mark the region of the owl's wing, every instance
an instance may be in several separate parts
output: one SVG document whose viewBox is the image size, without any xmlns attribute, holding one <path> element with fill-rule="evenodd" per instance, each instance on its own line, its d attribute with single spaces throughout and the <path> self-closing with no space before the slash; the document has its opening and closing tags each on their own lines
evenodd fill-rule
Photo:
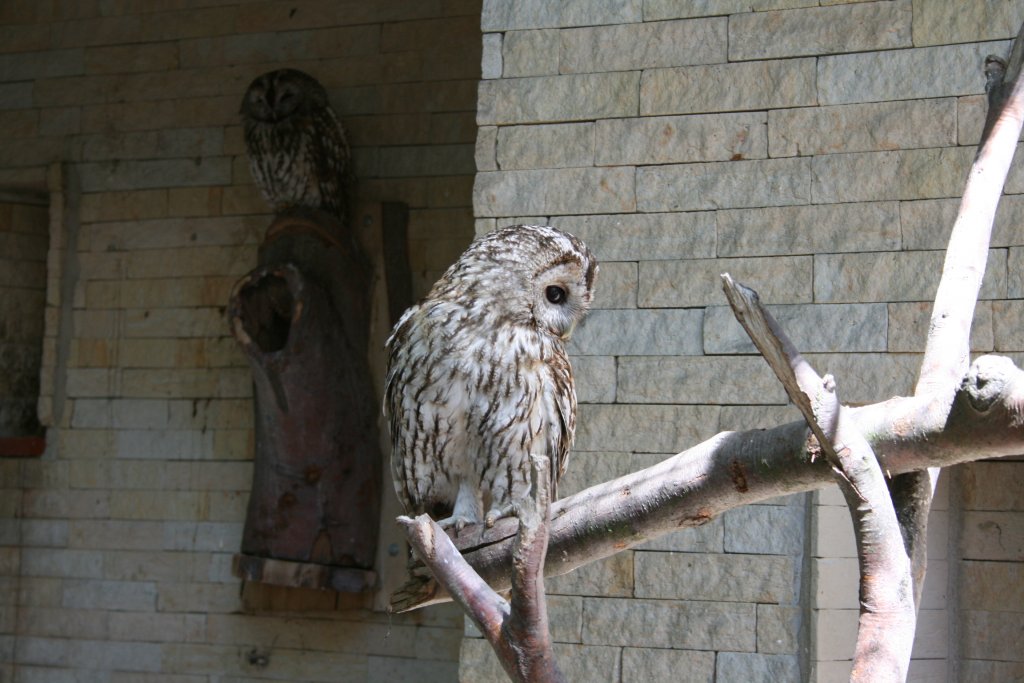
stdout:
<svg viewBox="0 0 1024 683">
<path fill-rule="evenodd" d="M 407 327 L 416 307 L 409 308 L 396 325 L 393 333 L 386 342 L 387 358 L 387 367 L 384 394 L 383 410 L 389 421 L 391 440 L 391 468 L 395 491 L 407 514 L 417 513 L 409 486 L 415 486 L 413 472 L 407 471 L 409 462 L 407 443 L 407 431 L 405 403 L 405 387 L 408 381 L 407 375 L 411 370 L 408 360 L 408 350 Z"/>
<path fill-rule="evenodd" d="M 557 499 L 557 484 L 567 467 L 570 451 L 574 437 L 576 422 L 577 401 L 571 369 L 566 361 L 566 372 L 554 372 L 554 390 L 555 404 L 558 412 L 560 429 L 552 436 L 552 447 L 549 451 L 553 454 L 552 469 L 552 500 Z"/>
</svg>

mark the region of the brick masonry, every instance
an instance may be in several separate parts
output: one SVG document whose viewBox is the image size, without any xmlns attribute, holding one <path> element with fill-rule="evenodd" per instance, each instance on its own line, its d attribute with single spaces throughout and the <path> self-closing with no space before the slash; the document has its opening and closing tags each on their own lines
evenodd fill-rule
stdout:
<svg viewBox="0 0 1024 683">
<path fill-rule="evenodd" d="M 865 403 L 909 391 L 915 380 L 941 256 L 984 115 L 982 58 L 1003 51 L 1024 16 L 1019 5 L 978 0 L 618 0 L 464 0 L 369 3 L 316 0 L 304 3 L 6 3 L 0 13 L 0 189 L 50 193 L 48 254 L 11 259 L 27 242 L 0 229 L 0 287 L 30 271 L 44 275 L 39 415 L 48 426 L 46 455 L 33 461 L 0 460 L 0 682 L 201 683 L 255 681 L 503 681 L 488 647 L 451 607 L 390 619 L 360 599 L 301 591 L 240 590 L 230 572 L 250 483 L 253 442 L 250 375 L 221 318 L 231 285 L 251 267 L 269 216 L 248 175 L 237 111 L 240 94 L 256 74 L 288 64 L 320 77 L 351 133 L 362 198 L 408 203 L 414 289 L 421 294 L 479 231 L 514 222 L 548 222 L 584 237 L 603 263 L 595 311 L 571 343 L 581 402 L 577 445 L 562 490 L 567 493 L 645 466 L 723 430 L 771 426 L 797 418 L 723 305 L 716 276 L 725 269 L 757 288 L 818 369 L 834 373 L 846 400 Z M 739 509 L 549 582 L 552 629 L 569 680 L 845 680 L 856 620 L 856 571 L 848 518 L 834 490 Z M 963 467 L 942 484 L 929 539 L 930 569 L 910 678 L 916 680 L 1013 680 L 1024 675 L 1016 634 L 1022 627 L 1020 465 L 1005 461 Z M 1016 165 L 999 211 L 972 348 L 1023 357 L 1024 175 Z"/>
<path fill-rule="evenodd" d="M 462 629 L 461 613 L 449 606 L 397 618 L 375 611 L 367 598 L 247 587 L 243 596 L 230 561 L 239 544 L 252 473 L 251 373 L 223 318 L 233 282 L 256 264 L 256 249 L 271 218 L 250 177 L 237 113 L 243 90 L 257 74 L 288 65 L 320 78 L 350 134 L 362 200 L 407 203 L 413 287 L 420 295 L 472 238 L 476 97 L 482 53 L 479 1 L 366 3 L 319 0 L 299 5 L 87 2 L 61 7 L 6 2 L 0 10 L 0 195 L 49 195 L 50 207 L 29 207 L 41 217 L 41 228 L 18 227 L 6 202 L 0 206 L 0 394 L 6 401 L 12 369 L 38 382 L 39 413 L 48 427 L 45 456 L 31 461 L 0 460 L 0 682 L 202 683 L 267 679 L 302 681 L 454 681 Z M 9 340 L 30 344 L 35 360 L 12 356 Z M 31 297 L 9 297 L 9 288 L 31 289 Z"/>
<path fill-rule="evenodd" d="M 484 0 L 484 72 L 479 97 L 474 203 L 478 232 L 526 218 L 548 222 L 583 237 L 602 261 L 595 309 L 571 345 L 581 389 L 580 429 L 567 483 L 571 491 L 656 461 L 725 429 L 767 426 L 796 418 L 783 393 L 726 307 L 717 276 L 724 271 L 755 287 L 817 369 L 834 373 L 845 401 L 872 402 L 913 389 L 945 246 L 984 116 L 982 63 L 986 53 L 1003 53 L 1024 17 L 1024 8 L 971 0 L 688 2 L 657 0 L 611 3 Z M 575 626 L 554 631 L 570 680 L 846 680 L 856 627 L 857 570 L 849 519 L 841 498 L 832 491 L 733 510 L 701 528 L 663 538 L 551 582 L 553 620 Z M 1021 658 L 995 629 L 1018 629 L 1024 604 L 1010 597 L 998 612 L 988 596 L 1016 595 L 1021 550 L 1004 533 L 1020 524 L 1017 464 L 979 465 L 966 469 L 995 500 L 958 507 L 969 474 L 953 474 L 941 485 L 931 522 L 929 574 L 911 670 L 911 680 L 979 680 L 1020 676 Z M 1020 355 L 1021 232 L 1019 162 L 1011 173 L 997 220 L 972 338 L 973 350 Z M 462 646 L 461 681 L 502 680 L 489 653 L 472 630 Z M 594 672 L 609 648 L 619 648 L 618 659 Z"/>
</svg>

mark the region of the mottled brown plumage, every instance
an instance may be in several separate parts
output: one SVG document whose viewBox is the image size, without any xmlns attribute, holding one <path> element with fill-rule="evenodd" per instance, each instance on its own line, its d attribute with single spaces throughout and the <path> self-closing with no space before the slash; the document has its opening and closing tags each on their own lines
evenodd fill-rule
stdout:
<svg viewBox="0 0 1024 683">
<path fill-rule="evenodd" d="M 344 221 L 346 208 L 346 188 L 350 180 L 350 151 L 345 131 L 328 101 L 326 91 L 318 81 L 304 72 L 293 69 L 282 69 L 263 74 L 252 82 L 245 93 L 240 110 L 251 173 L 263 197 L 277 213 L 295 208 L 320 209 Z"/>
<path fill-rule="evenodd" d="M 512 505 L 530 493 L 530 453 L 551 457 L 553 485 L 564 471 L 575 429 L 576 399 L 572 370 L 564 343 L 590 307 L 598 262 L 581 241 L 552 227 L 516 226 L 498 229 L 476 240 L 445 273 L 423 301 L 406 311 L 387 342 L 388 358 L 385 409 L 389 416 L 392 440 L 392 467 L 396 492 L 408 514 L 430 513 L 446 526 L 484 521 L 489 525 L 512 511 Z"/>
</svg>

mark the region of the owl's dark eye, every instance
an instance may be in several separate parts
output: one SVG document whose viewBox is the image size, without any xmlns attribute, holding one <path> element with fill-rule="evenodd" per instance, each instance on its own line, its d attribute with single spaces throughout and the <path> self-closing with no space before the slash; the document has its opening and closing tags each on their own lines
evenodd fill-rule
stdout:
<svg viewBox="0 0 1024 683">
<path fill-rule="evenodd" d="M 567 296 L 566 291 L 561 287 L 552 285 L 547 287 L 545 291 L 545 295 L 548 301 L 553 304 L 561 304 L 566 300 Z"/>
</svg>

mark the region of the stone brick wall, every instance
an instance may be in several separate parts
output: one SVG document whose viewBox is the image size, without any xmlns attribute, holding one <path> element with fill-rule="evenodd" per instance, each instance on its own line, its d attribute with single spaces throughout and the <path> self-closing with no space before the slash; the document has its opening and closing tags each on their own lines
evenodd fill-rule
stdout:
<svg viewBox="0 0 1024 683">
<path fill-rule="evenodd" d="M 46 454 L 36 460 L 0 460 L 0 682 L 195 683 L 265 680 L 314 681 L 454 681 L 462 619 L 450 606 L 400 618 L 374 612 L 366 599 L 312 592 L 241 589 L 229 566 L 239 545 L 251 475 L 253 443 L 250 372 L 223 319 L 231 284 L 255 264 L 257 245 L 271 219 L 249 176 L 237 112 L 243 91 L 256 74 L 288 65 L 320 78 L 351 134 L 362 201 L 404 201 L 408 206 L 414 288 L 420 293 L 471 239 L 476 95 L 481 53 L 478 0 L 367 2 L 7 2 L 0 4 L 0 189 L 49 192 L 51 225 L 40 414 L 48 425 Z M 2 279 L 10 278 L 8 242 L 2 242 Z M 1 324 L 11 324 L 5 298 Z"/>
<path fill-rule="evenodd" d="M 656 461 L 722 430 L 774 425 L 798 417 L 725 306 L 717 275 L 727 271 L 758 290 L 817 368 L 835 374 L 844 401 L 871 402 L 912 390 L 949 230 L 983 120 L 984 55 L 1003 53 L 1024 17 L 1020 4 L 951 0 L 847 2 L 840 0 L 549 2 L 542 0 L 483 1 L 483 80 L 479 88 L 474 203 L 478 234 L 503 224 L 534 221 L 555 224 L 584 238 L 602 261 L 595 309 L 571 345 L 582 404 L 576 445 L 568 475 L 570 491 Z M 850 527 L 836 493 L 829 491 L 735 510 L 700 529 L 664 539 L 550 582 L 553 630 L 569 679 L 592 681 L 689 680 L 846 680 L 856 611 L 856 569 Z M 1021 564 L 995 566 L 992 554 L 960 553 L 946 500 L 961 496 L 955 478 L 938 498 L 931 533 L 932 564 L 911 673 L 915 680 L 957 680 L 960 672 L 1020 673 L 1014 636 L 998 637 L 996 627 L 1017 633 L 1022 602 L 1018 599 L 971 609 L 953 598 L 964 586 L 945 558 L 962 557 L 962 573 L 1000 573 L 1000 586 L 1015 597 Z M 1024 297 L 1024 182 L 1016 164 L 999 214 L 974 330 L 973 348 L 1022 358 L 1020 298 Z M 487 646 L 471 629 L 462 645 L 461 680 L 502 680 Z M 1018 525 L 1019 481 L 1006 475 L 991 480 L 1003 507 L 963 519 L 992 528 L 994 515 Z M 1024 557 L 1016 546 L 998 557 L 1018 564 Z"/>
</svg>

